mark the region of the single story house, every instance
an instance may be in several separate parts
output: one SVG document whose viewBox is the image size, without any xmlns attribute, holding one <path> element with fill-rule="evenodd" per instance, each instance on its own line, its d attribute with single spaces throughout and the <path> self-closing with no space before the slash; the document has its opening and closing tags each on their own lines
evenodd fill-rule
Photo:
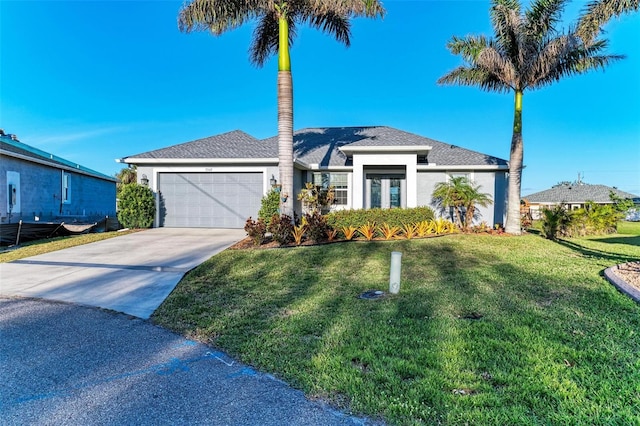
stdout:
<svg viewBox="0 0 640 426">
<path fill-rule="evenodd" d="M 47 221 L 87 222 L 116 216 L 116 179 L 53 155 L 23 143 L 15 136 L 0 130 L 0 223 L 15 223 L 21 220 L 28 222 Z"/>
<path fill-rule="evenodd" d="M 569 209 L 574 210 L 585 207 L 588 202 L 592 202 L 600 205 L 613 204 L 609 194 L 613 192 L 617 196 L 623 199 L 631 199 L 636 205 L 640 204 L 640 198 L 636 195 L 606 185 L 579 183 L 563 183 L 546 190 L 531 194 L 523 197 L 524 204 L 528 205 L 529 211 L 533 219 L 540 219 L 541 209 L 564 203 Z"/>
<path fill-rule="evenodd" d="M 465 175 L 493 198 L 494 205 L 480 209 L 481 220 L 491 224 L 504 222 L 508 164 L 501 159 L 389 127 L 374 126 L 370 127 L 309 128 L 294 132 L 294 196 L 290 197 L 296 212 L 302 211 L 297 195 L 307 182 L 334 187 L 336 196 L 334 209 L 386 208 L 427 206 L 431 204 L 431 195 L 436 184 L 447 180 L 451 176 Z M 126 157 L 119 161 L 137 166 L 138 181 L 149 185 L 158 196 L 156 226 L 179 227 L 219 227 L 242 228 L 248 217 L 257 217 L 262 198 L 271 188 L 279 176 L 277 136 L 261 140 L 239 130 Z"/>
</svg>

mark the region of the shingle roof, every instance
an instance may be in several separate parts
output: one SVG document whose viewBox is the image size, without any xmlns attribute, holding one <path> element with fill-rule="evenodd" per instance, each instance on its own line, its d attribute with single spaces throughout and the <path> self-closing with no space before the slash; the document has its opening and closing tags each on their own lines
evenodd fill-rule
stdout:
<svg viewBox="0 0 640 426">
<path fill-rule="evenodd" d="M 187 158 L 191 159 L 234 158 L 273 158 L 278 156 L 277 143 L 274 145 L 267 140 L 261 141 L 246 133 L 239 130 L 235 130 L 227 133 L 200 139 L 172 146 L 127 157 L 151 159 L 180 159 Z"/>
<path fill-rule="evenodd" d="M 605 185 L 577 184 L 571 185 L 560 185 L 550 189 L 532 194 L 522 197 L 532 203 L 571 203 L 582 204 L 588 201 L 592 201 L 596 203 L 612 203 L 608 194 L 612 191 L 618 196 L 622 198 L 639 199 L 637 195 L 625 192 Z"/>
<path fill-rule="evenodd" d="M 444 166 L 449 165 L 467 165 L 471 166 L 486 165 L 507 165 L 506 161 L 501 159 L 441 142 L 415 134 L 384 126 L 367 127 L 311 128 L 302 129 L 294 133 L 294 151 L 298 159 L 308 164 L 318 164 L 322 166 L 343 166 L 347 164 L 347 156 L 337 149 L 344 146 L 421 146 L 430 145 L 432 149 L 428 155 L 428 163 Z M 267 140 L 277 144 L 277 135 Z"/>
<path fill-rule="evenodd" d="M 0 150 L 5 152 L 9 155 L 13 154 L 30 159 L 56 166 L 62 167 L 68 170 L 73 170 L 102 179 L 117 181 L 114 177 L 106 175 L 62 158 L 46 152 L 39 149 L 23 143 L 8 136 L 0 136 Z"/>
<path fill-rule="evenodd" d="M 350 127 L 306 128 L 294 132 L 294 157 L 307 164 L 318 164 L 322 166 L 346 166 L 348 160 L 346 155 L 338 149 L 344 146 L 433 146 L 428 155 L 428 162 L 439 166 L 454 165 L 467 165 L 471 166 L 486 165 L 507 166 L 507 161 L 393 128 L 381 126 L 371 127 Z M 241 158 L 278 158 L 277 136 L 259 140 L 239 130 L 230 132 L 128 157 L 134 159 L 142 158 L 146 159 Z"/>
</svg>

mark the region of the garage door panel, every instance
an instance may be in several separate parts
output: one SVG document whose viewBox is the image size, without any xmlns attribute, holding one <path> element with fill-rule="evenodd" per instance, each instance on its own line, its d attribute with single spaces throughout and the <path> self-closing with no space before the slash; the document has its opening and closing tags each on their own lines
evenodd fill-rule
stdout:
<svg viewBox="0 0 640 426">
<path fill-rule="evenodd" d="M 159 173 L 159 190 L 164 208 L 164 215 L 161 214 L 160 222 L 161 226 L 174 227 L 212 227 L 243 228 L 246 220 L 249 216 L 257 217 L 261 202 L 263 183 L 263 175 L 259 172 L 251 173 Z"/>
</svg>

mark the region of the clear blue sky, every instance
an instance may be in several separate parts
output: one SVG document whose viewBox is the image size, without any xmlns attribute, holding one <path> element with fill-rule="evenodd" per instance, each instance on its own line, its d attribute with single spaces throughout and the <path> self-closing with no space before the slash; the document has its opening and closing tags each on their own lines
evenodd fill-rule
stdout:
<svg viewBox="0 0 640 426">
<path fill-rule="evenodd" d="M 259 69 L 250 64 L 247 54 L 253 27 L 249 25 L 217 38 L 206 33 L 183 34 L 177 30 L 176 15 L 183 1 L 0 1 L 0 126 L 23 142 L 111 176 L 122 167 L 114 159 L 238 129 L 262 139 L 277 134 L 276 93 L 276 58 Z M 292 51 L 294 88 L 295 128 L 335 126 L 387 125 L 502 158 L 509 159 L 513 102 L 512 95 L 487 93 L 475 88 L 438 86 L 435 80 L 462 62 L 445 48 L 451 35 L 491 34 L 487 1 L 386 1 L 385 20 L 354 20 L 351 48 L 347 49 L 328 36 L 308 28 L 302 29 Z M 628 56 L 605 70 L 570 78 L 542 90 L 524 93 L 525 168 L 522 195 L 546 189 L 560 181 L 577 179 L 579 172 L 587 183 L 607 184 L 640 196 L 640 13 L 611 21 L 606 28 L 611 52 Z M 574 21 L 585 2 L 575 0 L 566 11 L 567 23 Z"/>
</svg>

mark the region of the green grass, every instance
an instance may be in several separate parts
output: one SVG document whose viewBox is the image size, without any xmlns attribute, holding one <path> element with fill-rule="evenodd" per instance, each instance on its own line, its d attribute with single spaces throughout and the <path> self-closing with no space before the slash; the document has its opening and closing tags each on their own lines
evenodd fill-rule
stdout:
<svg viewBox="0 0 640 426">
<path fill-rule="evenodd" d="M 620 235 L 555 243 L 534 235 L 507 237 L 459 235 L 420 240 L 364 243 L 356 242 L 302 248 L 223 252 L 188 274 L 152 318 L 154 322 L 222 349 L 265 372 L 269 372 L 303 390 L 310 398 L 321 398 L 341 408 L 393 424 L 516 425 L 569 424 L 573 425 L 640 424 L 640 306 L 614 289 L 601 275 L 607 266 L 640 259 L 640 245 Z M 388 290 L 388 268 L 391 251 L 402 251 L 402 287 L 399 295 L 375 301 L 357 299 L 357 295 L 368 289 Z"/>
<path fill-rule="evenodd" d="M 110 232 L 86 234 L 73 236 L 59 237 L 28 242 L 22 244 L 18 247 L 0 247 L 4 251 L 0 252 L 0 263 L 8 262 L 42 254 L 67 248 L 90 243 L 127 234 L 135 231 L 121 231 L 117 232 Z"/>
<path fill-rule="evenodd" d="M 640 222 L 636 222 L 620 221 L 617 229 L 619 234 L 621 234 L 640 235 Z"/>
</svg>

